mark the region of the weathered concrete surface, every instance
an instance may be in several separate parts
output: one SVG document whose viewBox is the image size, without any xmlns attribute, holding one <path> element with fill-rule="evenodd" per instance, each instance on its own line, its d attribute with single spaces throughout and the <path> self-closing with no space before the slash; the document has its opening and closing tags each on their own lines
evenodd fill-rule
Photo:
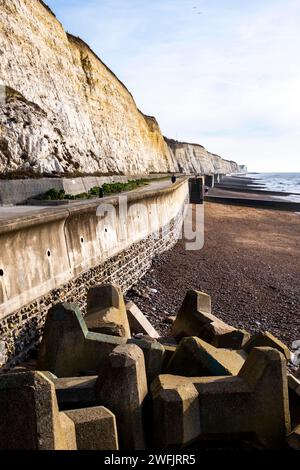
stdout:
<svg viewBox="0 0 300 470">
<path fill-rule="evenodd" d="M 288 384 L 290 389 L 292 389 L 300 398 L 300 379 L 298 379 L 294 376 L 292 374 L 288 374 Z"/>
<path fill-rule="evenodd" d="M 300 450 L 300 425 L 294 429 L 287 437 L 287 441 L 289 446 L 293 449 L 296 450 Z"/>
<path fill-rule="evenodd" d="M 154 405 L 154 424 L 156 445 L 161 448 L 170 448 L 176 446 L 184 446 L 197 439 L 228 438 L 251 439 L 262 448 L 279 449 L 285 446 L 286 435 L 290 432 L 290 416 L 288 398 L 287 371 L 285 358 L 279 351 L 269 348 L 254 348 L 237 377 L 199 377 L 187 378 L 178 376 L 162 375 L 151 386 Z"/>
<path fill-rule="evenodd" d="M 36 372 L 1 375 L 0 379 L 0 449 L 5 450 L 76 450 L 75 432 L 73 423 L 63 413 L 59 412 L 55 392 L 54 384 L 45 377 L 42 373 Z"/>
<path fill-rule="evenodd" d="M 204 204 L 205 184 L 204 177 L 202 176 L 197 176 L 199 177 L 190 178 L 189 180 L 190 196 L 190 203 L 193 204 Z"/>
<path fill-rule="evenodd" d="M 81 375 L 97 375 L 99 371 L 106 363 L 110 354 L 118 346 L 129 344 L 137 344 L 144 352 L 147 375 L 148 382 L 152 382 L 161 372 L 165 354 L 164 347 L 155 340 L 135 340 L 89 332 L 79 308 L 75 305 L 65 304 L 60 304 L 50 309 L 46 322 L 44 334 L 39 350 L 38 361 L 38 369 L 43 370 L 49 370 L 58 377 L 75 377 Z"/>
<path fill-rule="evenodd" d="M 291 374 L 288 375 L 289 397 L 289 403 L 292 429 L 298 426 L 300 422 L 300 380 L 299 380 Z"/>
<path fill-rule="evenodd" d="M 110 355 L 107 362 L 101 370 L 96 386 L 96 395 L 98 402 L 109 408 L 116 415 L 118 432 L 121 450 L 141 450 L 145 449 L 144 431 L 143 424 L 143 404 L 148 391 L 144 357 L 142 350 L 135 345 L 126 345 L 117 347 Z"/>
<path fill-rule="evenodd" d="M 74 423 L 76 437 L 77 449 L 83 451 L 114 451 L 119 449 L 116 422 L 115 416 L 108 410 L 104 407 L 96 407 L 72 410 L 66 412 L 67 417 Z"/>
<path fill-rule="evenodd" d="M 103 263 L 110 258 L 162 228 L 180 214 L 188 195 L 188 179 L 181 179 L 174 185 L 159 185 L 128 194 L 128 216 L 124 221 L 117 197 L 106 198 L 101 204 L 97 201 L 76 203 L 67 209 L 63 208 L 35 210 L 23 217 L 13 217 L 9 220 L 0 220 L 1 267 L 3 274 L 0 278 L 0 320 L 20 308 L 70 280 L 80 274 Z M 107 203 L 116 208 L 115 212 L 107 212 Z M 10 246 L 14 246 L 13 253 Z"/>
<path fill-rule="evenodd" d="M 166 345 L 164 344 L 165 353 L 164 358 L 162 373 L 167 373 L 169 364 L 175 353 L 177 349 L 177 346 L 173 345 Z"/>
<path fill-rule="evenodd" d="M 210 296 L 202 292 L 191 290 L 188 291 L 181 307 L 178 312 L 176 319 L 173 325 L 172 332 L 175 337 L 179 339 L 188 336 L 196 336 L 217 347 L 222 347 L 230 349 L 240 349 L 250 337 L 248 333 L 242 330 L 238 330 L 219 319 L 211 313 L 211 300 Z"/>
<path fill-rule="evenodd" d="M 192 379 L 183 378 L 171 375 L 162 375 L 152 384 L 151 389 L 153 401 L 153 423 L 155 447 L 161 449 L 175 448 L 182 447 L 190 443 L 199 438 L 201 431 L 199 400 L 199 395 Z"/>
<path fill-rule="evenodd" d="M 167 373 L 179 376 L 191 377 L 208 376 L 215 376 L 238 375 L 238 374 L 243 366 L 247 356 L 244 351 L 235 351 L 215 348 L 204 341 L 196 337 L 192 337 L 182 339 L 167 368 Z"/>
<path fill-rule="evenodd" d="M 96 286 L 88 291 L 87 300 L 87 313 L 85 317 L 85 321 L 89 331 L 93 332 L 122 337 L 130 338 L 131 334 L 123 295 L 121 290 L 119 287 L 112 284 L 108 284 L 106 285 Z"/>
<path fill-rule="evenodd" d="M 187 292 L 187 293 L 182 305 L 177 314 L 175 322 L 173 325 L 172 332 L 175 337 L 192 336 L 192 335 L 199 336 L 200 332 L 206 322 L 214 321 L 210 318 L 211 312 L 211 297 L 204 293 L 192 290 Z"/>
<path fill-rule="evenodd" d="M 137 306 L 137 305 L 132 302 L 126 303 L 126 308 L 130 329 L 133 334 L 138 334 L 142 333 L 142 334 L 150 336 L 151 338 L 158 339 L 159 335 L 153 327 L 146 317 Z"/>
<path fill-rule="evenodd" d="M 252 337 L 246 344 L 243 349 L 248 353 L 255 347 L 269 347 L 274 348 L 280 351 L 285 357 L 287 361 L 291 360 L 291 353 L 286 345 L 273 335 L 268 332 L 260 332 Z"/>
<path fill-rule="evenodd" d="M 54 384 L 58 403 L 61 410 L 63 409 L 82 408 L 86 407 L 95 406 L 96 404 L 95 386 L 97 381 L 98 376 L 86 376 L 84 377 L 64 378 L 60 378 L 52 379 Z"/>
<path fill-rule="evenodd" d="M 250 333 L 243 329 L 234 329 L 233 331 L 218 335 L 213 336 L 212 345 L 218 348 L 233 349 L 237 350 L 238 349 L 242 349 L 249 340 L 251 336 Z"/>
</svg>

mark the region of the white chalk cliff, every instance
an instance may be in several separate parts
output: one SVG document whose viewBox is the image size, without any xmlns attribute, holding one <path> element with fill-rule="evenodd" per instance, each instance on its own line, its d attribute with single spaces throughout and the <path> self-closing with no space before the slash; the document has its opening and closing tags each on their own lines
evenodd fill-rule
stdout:
<svg viewBox="0 0 300 470">
<path fill-rule="evenodd" d="M 176 143 L 163 137 L 156 119 L 143 115 L 138 109 L 132 96 L 127 89 L 83 41 L 66 33 L 61 24 L 45 4 L 39 0 L 0 0 L 0 82 L 3 86 L 0 95 L 0 172 L 29 169 L 40 173 L 61 172 L 136 174 L 171 172 L 199 172 L 209 173 L 220 172 L 227 173 L 240 171 L 239 165 L 211 154 L 202 147 L 197 145 Z"/>
</svg>

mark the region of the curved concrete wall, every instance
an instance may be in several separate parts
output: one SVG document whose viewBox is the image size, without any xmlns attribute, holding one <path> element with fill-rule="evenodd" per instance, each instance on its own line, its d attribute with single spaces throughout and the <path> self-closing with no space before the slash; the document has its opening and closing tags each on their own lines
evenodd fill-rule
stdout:
<svg viewBox="0 0 300 470">
<path fill-rule="evenodd" d="M 188 198 L 188 179 L 182 179 L 175 184 L 156 191 L 150 188 L 127 194 L 128 204 L 128 217 L 122 219 L 125 208 L 123 195 L 121 204 L 118 197 L 106 198 L 99 205 L 99 200 L 82 203 L 75 203 L 67 208 L 43 209 L 32 215 L 0 223 L 0 242 L 1 246 L 0 265 L 0 340 L 14 350 L 13 337 L 17 331 L 22 336 L 23 320 L 29 332 L 40 320 L 39 316 L 45 316 L 47 309 L 55 301 L 83 301 L 83 296 L 77 292 L 84 291 L 86 280 L 92 285 L 105 278 L 122 284 L 123 278 L 128 276 L 123 284 L 123 291 L 132 286 L 143 272 L 150 267 L 153 256 L 176 244 L 175 230 L 180 229 L 183 215 L 182 211 Z M 165 231 L 166 237 L 156 238 L 152 235 L 169 225 L 171 226 Z M 105 270 L 101 268 L 101 277 L 97 273 L 98 267 L 106 264 Z M 15 355 L 15 351 L 10 350 L 5 352 L 11 358 Z M 36 342 L 38 335 L 33 330 L 32 336 Z M 18 355 L 23 347 L 18 345 Z M 119 267 L 123 273 L 118 277 Z M 75 286 L 77 290 L 73 295 L 72 290 Z M 26 344 L 30 346 L 27 336 Z"/>
</svg>

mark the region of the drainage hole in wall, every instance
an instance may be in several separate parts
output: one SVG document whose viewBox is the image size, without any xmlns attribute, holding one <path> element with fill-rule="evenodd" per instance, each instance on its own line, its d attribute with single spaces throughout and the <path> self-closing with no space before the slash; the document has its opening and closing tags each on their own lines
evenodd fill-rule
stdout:
<svg viewBox="0 0 300 470">
<path fill-rule="evenodd" d="M 106 234 L 108 231 L 108 229 L 106 227 L 105 230 Z"/>
<path fill-rule="evenodd" d="M 4 272 L 3 269 L 0 269 L 0 277 L 3 277 L 4 276 Z"/>
<path fill-rule="evenodd" d="M 49 249 L 47 252 L 47 256 L 50 257 L 51 257 L 51 252 Z"/>
<path fill-rule="evenodd" d="M 81 238 L 81 242 L 83 245 L 84 242 L 84 238 L 82 236 Z"/>
</svg>

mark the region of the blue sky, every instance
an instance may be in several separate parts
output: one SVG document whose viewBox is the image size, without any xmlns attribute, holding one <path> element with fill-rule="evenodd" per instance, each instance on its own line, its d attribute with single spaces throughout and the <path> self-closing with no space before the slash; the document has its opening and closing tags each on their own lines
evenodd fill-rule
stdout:
<svg viewBox="0 0 300 470">
<path fill-rule="evenodd" d="M 133 94 L 139 108 L 145 113 L 156 116 L 165 135 L 181 140 L 201 143 L 211 151 L 242 163 L 246 163 L 251 171 L 300 171 L 300 0 L 151 0 L 45 0 L 68 31 L 83 38 L 126 85 Z"/>
</svg>

